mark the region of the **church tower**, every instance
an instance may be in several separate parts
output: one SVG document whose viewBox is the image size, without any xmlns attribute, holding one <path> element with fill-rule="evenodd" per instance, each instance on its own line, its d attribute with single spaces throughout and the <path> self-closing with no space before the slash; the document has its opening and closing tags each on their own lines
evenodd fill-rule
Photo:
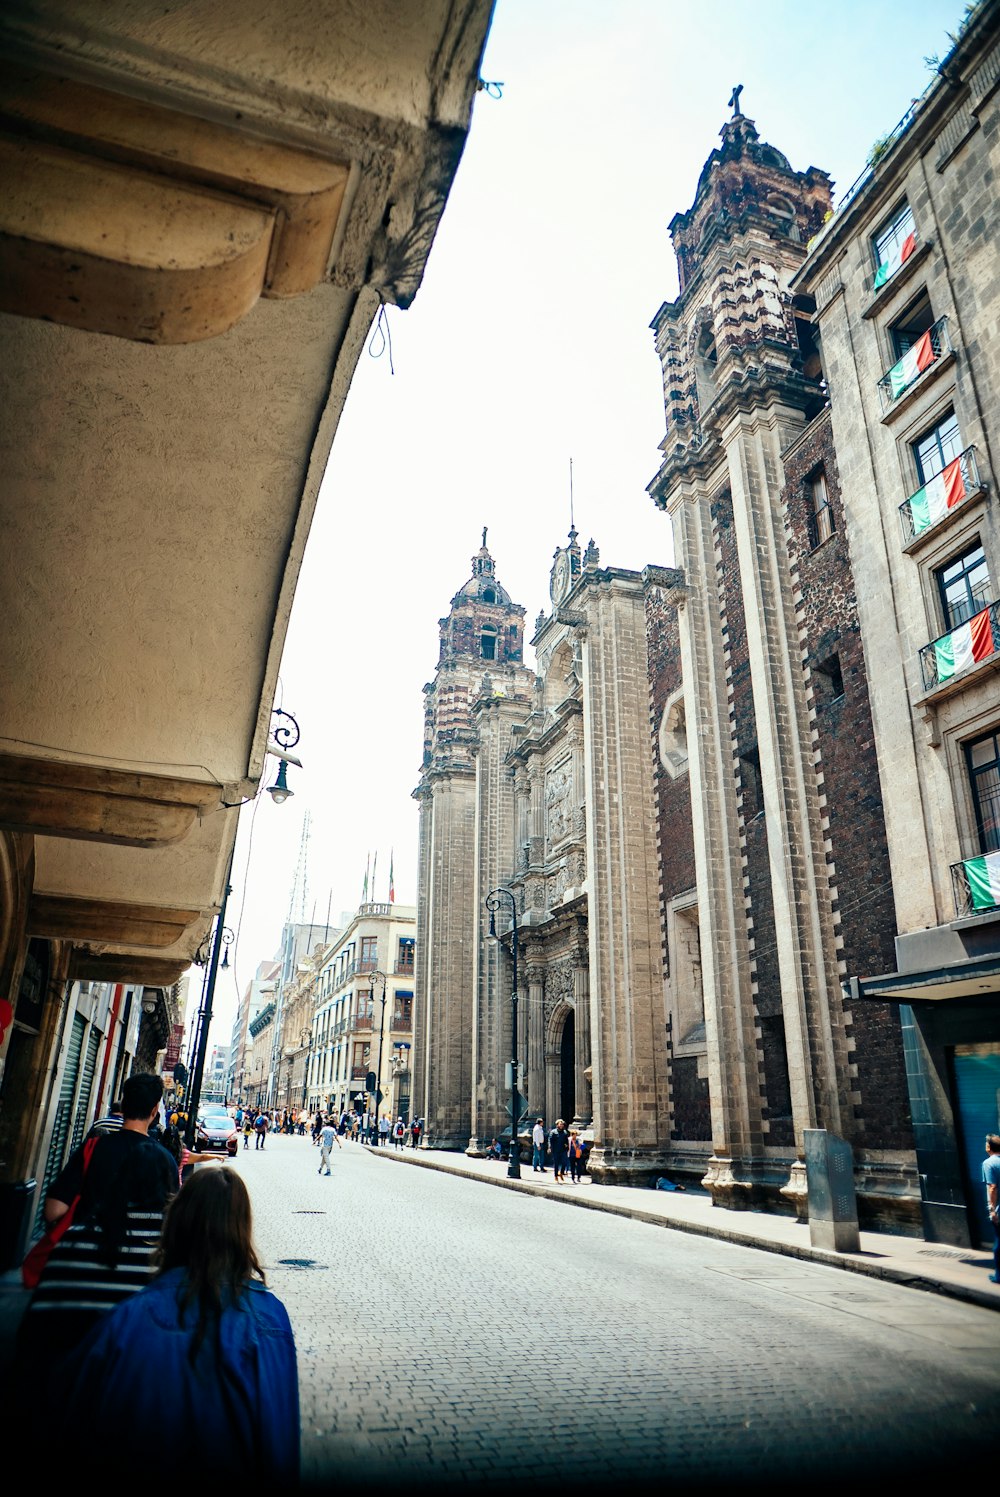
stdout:
<svg viewBox="0 0 1000 1497">
<path fill-rule="evenodd" d="M 472 1136 L 471 1098 L 478 987 L 482 981 L 477 933 L 484 922 L 478 895 L 506 878 L 513 863 L 514 837 L 513 784 L 504 764 L 510 741 L 510 718 L 522 715 L 531 699 L 535 674 L 523 664 L 524 608 L 514 603 L 498 580 L 484 529 L 481 549 L 472 557 L 472 574 L 453 597 L 449 614 L 440 621 L 440 652 L 434 679 L 425 686 L 424 754 L 419 784 L 414 794 L 420 806 L 415 984 L 413 1114 L 425 1117 L 425 1146 L 464 1150 Z"/>
<path fill-rule="evenodd" d="M 720 140 L 703 168 L 692 207 L 670 223 L 679 272 L 680 297 L 662 306 L 652 324 L 662 368 L 666 419 L 662 464 L 649 493 L 672 518 L 677 563 L 685 575 L 678 612 L 696 883 L 695 905 L 704 1003 L 704 1060 L 710 1101 L 712 1149 L 704 1181 L 719 1205 L 748 1204 L 777 1175 L 779 1154 L 787 1181 L 806 1128 L 824 1127 L 851 1139 L 855 1130 L 849 1051 L 838 970 L 837 917 L 827 864 L 822 775 L 816 772 L 797 611 L 800 601 L 791 571 L 784 496 L 786 456 L 826 404 L 810 323 L 811 303 L 791 294 L 791 280 L 830 210 L 830 179 L 815 167 L 797 173 L 742 112 L 737 88 Z"/>
</svg>

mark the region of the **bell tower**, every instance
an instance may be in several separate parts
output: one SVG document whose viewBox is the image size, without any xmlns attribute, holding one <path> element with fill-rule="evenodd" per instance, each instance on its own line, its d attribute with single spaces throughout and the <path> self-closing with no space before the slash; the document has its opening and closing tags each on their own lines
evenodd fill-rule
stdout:
<svg viewBox="0 0 1000 1497">
<path fill-rule="evenodd" d="M 523 664 L 524 611 L 500 584 L 484 527 L 481 547 L 472 558 L 472 574 L 452 598 L 449 614 L 440 621 L 440 646 L 435 678 L 425 686 L 424 760 L 415 797 L 420 807 L 415 984 L 413 1109 L 426 1120 L 424 1143 L 426 1147 L 465 1148 L 471 1136 L 472 1063 L 478 972 L 479 885 L 495 871 L 512 867 L 514 827 L 513 786 L 503 766 L 510 738 L 509 719 L 527 709 L 534 687 L 534 672 Z M 477 807 L 485 796 L 488 803 L 477 840 Z"/>
</svg>

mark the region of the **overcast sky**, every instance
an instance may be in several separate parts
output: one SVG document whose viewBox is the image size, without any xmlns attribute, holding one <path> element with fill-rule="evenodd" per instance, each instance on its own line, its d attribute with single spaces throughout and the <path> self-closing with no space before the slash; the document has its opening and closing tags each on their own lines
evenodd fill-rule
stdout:
<svg viewBox="0 0 1000 1497">
<path fill-rule="evenodd" d="M 213 1041 L 227 1043 L 238 994 L 261 960 L 274 954 L 289 906 L 305 809 L 311 811 L 306 918 L 334 919 L 360 902 L 367 855 L 378 851 L 377 899 L 386 899 L 392 849 L 397 903 L 414 903 L 416 894 L 417 781 L 422 753 L 423 685 L 432 678 L 438 651 L 438 622 L 467 576 L 485 524 L 499 580 L 527 611 L 527 636 L 547 599 L 548 567 L 569 526 L 569 459 L 573 458 L 577 525 L 582 543 L 594 536 L 605 564 L 634 568 L 672 561 L 670 526 L 644 492 L 656 469 L 664 424 L 660 372 L 648 323 L 678 288 L 666 224 L 691 204 L 700 170 L 717 141 L 733 85 L 743 83 L 742 110 L 798 170 L 821 166 L 843 192 L 862 169 L 871 144 L 890 129 L 931 79 L 924 56 L 945 53 L 963 8 L 961 0 L 755 0 L 498 0 L 482 76 L 503 83 L 502 98 L 477 95 L 471 133 L 417 299 L 408 312 L 388 311 L 393 362 L 363 354 L 338 432 L 304 563 L 285 650 L 279 702 L 299 718 L 304 769 L 289 771 L 294 798 L 279 809 L 265 795 L 242 813 L 228 924 L 239 931 L 233 969 L 219 976 Z"/>
</svg>

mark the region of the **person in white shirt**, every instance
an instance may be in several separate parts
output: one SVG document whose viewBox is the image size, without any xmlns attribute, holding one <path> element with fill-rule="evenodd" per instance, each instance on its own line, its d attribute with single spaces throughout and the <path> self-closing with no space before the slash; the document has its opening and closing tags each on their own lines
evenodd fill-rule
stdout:
<svg viewBox="0 0 1000 1497">
<path fill-rule="evenodd" d="M 533 1155 L 533 1162 L 532 1166 L 534 1171 L 545 1172 L 546 1138 L 543 1119 L 538 1117 L 532 1131 Z"/>
<path fill-rule="evenodd" d="M 343 1147 L 331 1117 L 327 1118 L 320 1133 L 321 1162 L 317 1173 L 331 1175 L 330 1164 L 330 1156 L 335 1140 L 339 1149 Z"/>
</svg>

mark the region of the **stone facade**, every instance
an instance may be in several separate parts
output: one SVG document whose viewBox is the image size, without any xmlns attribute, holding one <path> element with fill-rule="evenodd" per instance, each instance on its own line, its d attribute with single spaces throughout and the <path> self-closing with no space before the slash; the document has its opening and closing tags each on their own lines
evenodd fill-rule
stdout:
<svg viewBox="0 0 1000 1497">
<path fill-rule="evenodd" d="M 962 1245 L 989 1238 L 979 1174 L 983 1135 L 1000 1127 L 996 1101 L 1000 1088 L 1000 699 L 997 670 L 1000 666 L 1000 533 L 995 494 L 1000 348 L 996 334 L 1000 281 L 996 249 L 1000 218 L 995 182 L 1000 162 L 1000 6 L 990 0 L 966 16 L 953 51 L 873 168 L 820 235 L 795 280 L 792 293 L 815 301 L 856 594 L 860 640 L 840 657 L 868 677 L 872 725 L 861 724 L 863 757 L 877 759 L 886 828 L 886 860 L 892 875 L 894 953 L 872 928 L 847 964 L 858 1066 L 863 1022 L 868 1044 L 888 1043 L 885 1003 L 897 1008 L 902 1026 L 926 1236 Z M 979 859 L 991 860 L 999 878 L 973 896 L 972 879 Z M 860 901 L 837 866 L 843 913 Z M 877 868 L 860 845 L 861 877 L 877 878 Z M 891 1095 L 901 1090 L 896 1066 L 885 1074 Z M 962 657 L 962 639 L 975 636 L 976 648 Z"/>
<path fill-rule="evenodd" d="M 556 552 L 551 581 L 552 612 L 540 616 L 536 633 L 537 679 L 517 662 L 515 674 L 482 676 L 462 745 L 476 771 L 466 776 L 465 822 L 451 821 L 445 859 L 434 846 L 432 815 L 455 798 L 454 737 L 442 744 L 433 731 L 444 672 L 430 689 L 429 757 L 423 781 L 418 929 L 425 944 L 418 959 L 418 986 L 419 1052 L 429 1146 L 455 1146 L 451 1119 L 470 1115 L 469 1150 L 478 1153 L 509 1126 L 509 1068 L 512 1050 L 511 932 L 502 913 L 493 941 L 483 913 L 487 896 L 499 886 L 509 890 L 515 905 L 519 951 L 517 1051 L 525 1116 L 563 1117 L 592 1132 L 591 1173 L 602 1179 L 647 1179 L 662 1167 L 669 1142 L 666 1045 L 653 769 L 649 732 L 647 603 L 671 575 L 652 568 L 642 574 L 602 566 L 593 541 L 583 555 L 572 530 L 568 545 Z M 433 992 L 433 972 L 445 972 L 459 952 L 471 974 L 464 1003 L 447 1004 Z M 457 911 L 451 892 L 470 891 L 473 898 Z M 448 789 L 441 791 L 445 753 L 450 758 Z M 483 671 L 474 655 L 465 657 L 464 670 Z M 458 632 L 445 620 L 442 639 L 452 641 Z M 457 662 L 448 651 L 449 679 Z M 463 609 L 467 586 L 455 601 Z"/>
<path fill-rule="evenodd" d="M 809 301 L 790 289 L 806 247 L 829 211 L 829 179 L 814 167 L 800 174 L 737 111 L 704 168 L 692 208 L 670 224 L 679 265 L 680 297 L 662 307 L 652 325 L 662 365 L 667 426 L 663 462 L 649 492 L 672 519 L 679 573 L 652 619 L 649 636 L 670 1046 L 673 1167 L 702 1177 L 719 1205 L 803 1205 L 802 1134 L 822 1126 L 852 1141 L 859 1163 L 866 1216 L 908 1216 L 915 1189 L 903 1101 L 900 1026 L 885 1004 L 858 1023 L 842 997 L 846 944 L 884 971 L 891 948 L 891 891 L 850 559 L 838 528 L 839 488 Z M 840 900 L 840 850 L 853 891 Z"/>
</svg>

